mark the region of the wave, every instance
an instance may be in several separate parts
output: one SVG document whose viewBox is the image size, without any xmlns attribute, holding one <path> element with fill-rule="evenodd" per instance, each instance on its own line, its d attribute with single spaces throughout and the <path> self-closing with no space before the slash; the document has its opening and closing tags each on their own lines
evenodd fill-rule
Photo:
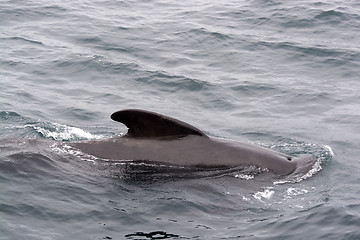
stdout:
<svg viewBox="0 0 360 240">
<path fill-rule="evenodd" d="M 20 41 L 28 43 L 40 45 L 44 45 L 41 41 L 33 40 L 29 38 L 20 36 L 16 36 L 14 37 L 8 37 L 0 38 L 3 41 L 7 41 L 12 42 L 13 45 L 14 43 L 14 41 Z"/>
<path fill-rule="evenodd" d="M 19 114 L 15 112 L 11 111 L 0 111 L 0 119 L 4 121 L 7 120 L 11 119 L 12 121 L 15 118 L 21 118 L 23 117 Z"/>
<path fill-rule="evenodd" d="M 104 138 L 104 136 L 100 134 L 93 134 L 84 130 L 80 128 L 75 127 L 57 123 L 41 121 L 35 121 L 31 118 L 25 117 L 15 112 L 11 111 L 0 111 L 0 118 L 5 128 L 0 131 L 9 132 L 17 131 L 17 134 L 24 136 L 30 137 L 35 136 L 39 136 L 42 138 L 63 141 L 89 140 L 96 139 Z"/>
<path fill-rule="evenodd" d="M 61 124 L 53 123 L 47 123 L 46 125 L 38 124 L 27 124 L 23 127 L 26 128 L 31 128 L 33 129 L 43 137 L 55 140 L 67 141 L 82 140 L 98 139 L 104 137 L 100 135 L 94 135 L 79 128 L 74 127 Z"/>
<path fill-rule="evenodd" d="M 178 92 L 180 91 L 193 92 L 205 90 L 212 85 L 207 82 L 182 76 L 171 75 L 163 71 L 162 72 L 158 71 L 147 71 L 146 77 L 137 78 L 136 81 L 145 84 L 151 85 L 155 85 L 160 90 L 171 92 Z"/>
</svg>

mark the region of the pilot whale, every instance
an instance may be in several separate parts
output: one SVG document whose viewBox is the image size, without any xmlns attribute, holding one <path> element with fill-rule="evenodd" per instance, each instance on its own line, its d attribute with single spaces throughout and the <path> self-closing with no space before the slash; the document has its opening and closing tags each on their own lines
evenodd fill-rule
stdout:
<svg viewBox="0 0 360 240">
<path fill-rule="evenodd" d="M 300 171 L 309 170 L 317 160 L 311 156 L 307 156 L 294 157 L 252 144 L 210 137 L 197 128 L 179 120 L 153 112 L 137 109 L 127 109 L 115 112 L 111 115 L 111 119 L 122 123 L 127 126 L 128 132 L 123 136 L 101 140 L 91 141 L 83 141 L 68 143 L 73 147 L 78 149 L 85 153 L 104 159 L 122 160 L 145 161 L 192 167 L 219 168 L 241 166 L 254 166 L 274 172 L 285 175 Z"/>
</svg>

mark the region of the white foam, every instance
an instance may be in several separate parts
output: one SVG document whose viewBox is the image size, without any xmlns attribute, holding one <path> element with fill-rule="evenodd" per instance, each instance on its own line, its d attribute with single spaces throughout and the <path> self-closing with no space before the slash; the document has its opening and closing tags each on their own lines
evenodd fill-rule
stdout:
<svg viewBox="0 0 360 240">
<path fill-rule="evenodd" d="M 263 199 L 267 199 L 267 200 L 271 198 L 274 195 L 275 191 L 274 192 L 273 187 L 269 187 L 267 188 L 263 191 L 262 192 L 260 191 L 254 194 L 253 195 L 254 198 L 262 202 L 263 202 Z"/>
<path fill-rule="evenodd" d="M 65 145 L 60 145 L 56 143 L 54 143 L 54 144 L 50 146 L 55 153 L 60 154 L 67 154 L 73 156 L 75 156 L 84 161 L 93 162 L 91 163 L 95 164 L 97 163 L 96 161 L 98 158 L 92 155 L 91 155 L 84 153 L 83 152 L 68 145 L 64 144 Z"/>
<path fill-rule="evenodd" d="M 255 177 L 253 175 L 243 174 L 236 174 L 235 177 L 238 178 L 242 179 L 247 180 L 253 179 Z"/>
<path fill-rule="evenodd" d="M 321 164 L 321 160 L 319 159 L 318 159 L 309 171 L 305 174 L 297 179 L 297 182 L 299 182 L 303 180 L 307 179 L 311 177 L 317 173 L 322 170 Z"/>
<path fill-rule="evenodd" d="M 45 126 L 40 126 L 37 124 L 29 124 L 25 125 L 25 127 L 29 127 L 34 129 L 36 131 L 41 134 L 46 138 L 50 138 L 56 140 L 66 141 L 77 140 L 83 140 L 96 139 L 103 138 L 103 136 L 99 135 L 95 135 L 85 131 L 79 128 L 74 127 L 60 124 L 56 123 L 48 123 L 48 126 L 44 127 Z"/>
<path fill-rule="evenodd" d="M 322 147 L 323 151 L 322 152 L 317 158 L 317 160 L 308 172 L 307 171 L 304 175 L 293 178 L 286 179 L 273 182 L 274 185 L 276 185 L 288 183 L 297 183 L 309 178 L 310 178 L 322 170 L 322 166 L 321 165 L 326 158 L 330 156 L 331 157 L 333 157 L 335 155 L 330 146 L 326 145 L 323 145 Z"/>
<path fill-rule="evenodd" d="M 248 202 L 250 202 L 250 198 L 248 198 L 244 196 L 242 196 L 242 200 Z"/>
<path fill-rule="evenodd" d="M 308 190 L 304 189 L 297 188 L 291 187 L 286 190 L 287 196 L 289 196 L 289 197 L 302 195 L 308 193 Z"/>
<path fill-rule="evenodd" d="M 334 157 L 335 156 L 334 152 L 333 152 L 331 147 L 327 145 L 323 145 L 323 149 L 324 147 L 329 153 L 331 157 Z"/>
</svg>

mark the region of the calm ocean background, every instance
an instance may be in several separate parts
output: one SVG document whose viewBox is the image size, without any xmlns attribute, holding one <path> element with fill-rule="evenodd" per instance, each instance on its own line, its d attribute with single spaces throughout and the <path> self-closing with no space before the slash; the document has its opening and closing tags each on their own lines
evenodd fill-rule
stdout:
<svg viewBox="0 0 360 240">
<path fill-rule="evenodd" d="M 84 1 L 0 0 L 0 239 L 216 239 L 360 239 L 360 5 L 358 0 L 340 1 L 287 1 L 273 0 L 238 1 L 170 0 L 161 1 L 143 0 L 126 1 L 94 0 Z M 111 113 L 126 108 L 138 108 L 159 112 L 192 124 L 209 135 L 257 144 L 290 154 L 313 154 L 318 160 L 316 166 L 301 178 L 289 180 L 235 169 L 193 172 L 179 168 L 167 169 L 149 165 L 129 164 L 93 158 L 56 144 L 72 141 L 107 138 L 125 133 L 126 127 L 109 119 Z"/>
</svg>

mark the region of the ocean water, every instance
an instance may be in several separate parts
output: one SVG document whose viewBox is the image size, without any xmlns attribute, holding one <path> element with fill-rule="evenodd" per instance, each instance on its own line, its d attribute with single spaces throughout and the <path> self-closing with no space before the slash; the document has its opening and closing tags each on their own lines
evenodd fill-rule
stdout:
<svg viewBox="0 0 360 240">
<path fill-rule="evenodd" d="M 267 1 L 263 0 L 245 1 L 154 1 L 150 0 L 128 1 L 109 1 L 105 0 L 83 1 L 0 0 L 0 239 L 263 239 L 360 239 L 360 127 L 360 3 L 354 0 L 344 1 Z M 296 179 L 270 175 L 253 169 L 232 169 L 193 171 L 179 167 L 169 167 L 108 161 L 83 154 L 66 147 L 66 142 L 108 138 L 126 133 L 126 127 L 108 118 L 112 112 L 128 108 L 138 108 L 159 112 L 192 124 L 208 135 L 252 143 L 294 155 L 306 153 L 316 156 L 317 162 L 309 172 Z"/>
</svg>

